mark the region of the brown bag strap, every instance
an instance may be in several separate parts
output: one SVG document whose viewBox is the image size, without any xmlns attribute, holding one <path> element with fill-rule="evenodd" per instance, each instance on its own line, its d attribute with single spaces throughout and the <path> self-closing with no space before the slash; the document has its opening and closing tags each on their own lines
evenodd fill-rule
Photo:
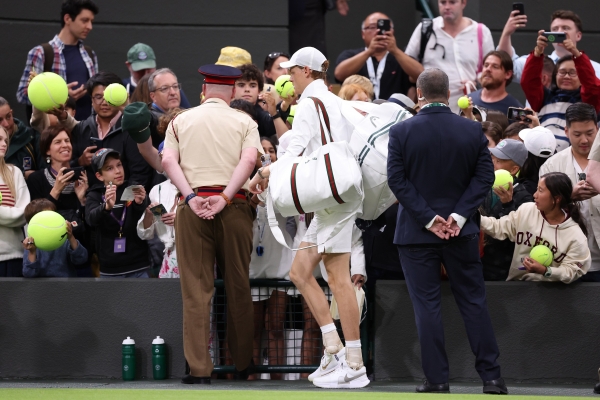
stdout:
<svg viewBox="0 0 600 400">
<path fill-rule="evenodd" d="M 41 72 L 52 72 L 52 69 L 54 61 L 54 50 L 51 44 L 49 43 L 45 43 L 41 44 L 44 54 L 44 71 Z"/>
<path fill-rule="evenodd" d="M 318 115 L 322 115 L 327 129 L 327 134 L 329 138 L 329 142 L 333 142 L 333 139 L 331 135 L 331 131 L 329 117 L 324 105 L 321 100 L 315 97 L 309 97 L 314 103 Z M 324 128 L 319 117 L 322 144 L 325 145 L 328 143 Z"/>
</svg>

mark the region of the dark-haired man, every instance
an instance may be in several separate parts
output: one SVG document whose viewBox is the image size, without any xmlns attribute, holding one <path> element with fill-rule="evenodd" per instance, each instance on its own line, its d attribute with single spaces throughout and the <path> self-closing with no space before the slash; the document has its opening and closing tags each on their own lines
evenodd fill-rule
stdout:
<svg viewBox="0 0 600 400">
<path fill-rule="evenodd" d="M 50 42 L 35 47 L 29 51 L 25 67 L 17 91 L 17 98 L 20 103 L 30 105 L 27 95 L 28 80 L 31 72 L 40 73 L 46 71 L 57 73 L 69 84 L 69 97 L 74 98 L 77 102 L 76 114 L 79 120 L 83 120 L 90 116 L 92 108 L 91 99 L 86 91 L 85 84 L 89 78 L 98 73 L 98 61 L 96 55 L 91 48 L 84 46 L 83 42 L 91 31 L 94 19 L 99 10 L 96 4 L 91 0 L 65 0 L 62 5 L 61 12 L 61 30 Z M 44 55 L 50 51 L 54 54 L 51 69 L 44 68 L 49 63 Z M 27 120 L 29 121 L 30 111 L 28 111 Z"/>
<path fill-rule="evenodd" d="M 522 107 L 521 103 L 506 91 L 506 87 L 510 84 L 513 78 L 513 63 L 509 55 L 503 51 L 491 51 L 484 57 L 483 64 L 483 70 L 480 79 L 483 88 L 470 94 L 474 105 L 484 107 L 489 110 L 496 110 L 506 114 L 509 107 Z"/>
<path fill-rule="evenodd" d="M 506 24 L 499 42 L 497 49 L 507 52 L 512 58 L 514 65 L 514 82 L 520 83 L 523 69 L 529 55 L 518 56 L 511 44 L 511 35 L 519 28 L 525 27 L 528 17 L 519 15 L 517 11 L 513 11 Z M 552 14 L 551 19 L 550 31 L 555 32 L 562 32 L 566 33 L 567 37 L 577 44 L 582 38 L 583 34 L 582 22 L 579 16 L 575 12 L 568 10 L 557 10 Z M 555 49 L 549 57 L 555 63 L 562 57 L 571 54 L 562 43 L 553 43 Z M 600 64 L 591 60 L 596 76 L 600 78 Z"/>
<path fill-rule="evenodd" d="M 590 282 L 600 282 L 600 249 L 598 243 L 600 243 L 600 216 L 593 210 L 600 209 L 600 198 L 597 191 L 586 181 L 591 148 L 597 135 L 597 116 L 593 106 L 585 103 L 575 103 L 568 107 L 565 114 L 566 124 L 565 133 L 570 142 L 571 146 L 550 157 L 540 168 L 540 177 L 551 172 L 561 172 L 568 175 L 573 185 L 572 199 L 579 202 L 581 215 L 588 231 L 588 244 L 592 258 L 592 264 L 586 274 L 579 280 Z"/>
<path fill-rule="evenodd" d="M 394 242 L 398 247 L 402 267 L 414 310 L 421 350 L 421 360 L 426 381 L 417 388 L 417 392 L 449 392 L 449 366 L 444 344 L 443 324 L 441 318 L 441 295 L 440 264 L 444 263 L 453 291 L 454 297 L 463 317 L 469 341 L 476 358 L 475 366 L 483 382 L 483 392 L 490 394 L 508 394 L 497 360 L 499 352 L 487 306 L 478 242 L 480 228 L 477 210 L 484 200 L 494 181 L 493 165 L 481 124 L 458 116 L 451 111 L 448 104 L 451 93 L 448 75 L 438 68 L 425 69 L 416 82 L 420 111 L 416 116 L 393 126 L 390 130 L 388 152 L 388 183 L 403 208 L 398 214 Z M 444 142 L 444 148 L 430 144 Z M 445 140 L 449 134 L 454 138 L 450 141 Z M 439 172 L 432 175 L 431 170 Z"/>
<path fill-rule="evenodd" d="M 91 161 L 94 154 L 99 148 L 112 148 L 120 153 L 127 180 L 132 184 L 140 184 L 145 186 L 148 192 L 151 187 L 153 172 L 148 163 L 144 160 L 139 151 L 136 142 L 121 128 L 122 110 L 128 103 L 120 107 L 113 107 L 104 100 L 104 91 L 107 86 L 113 83 L 121 84 L 121 79 L 114 73 L 101 71 L 88 80 L 85 87 L 88 94 L 92 100 L 94 114 L 76 124 L 71 133 L 72 139 L 72 166 L 82 166 L 86 168 L 88 180 L 91 187 L 99 182 L 96 177 L 91 167 Z M 73 118 L 64 111 L 58 118 L 60 124 L 65 127 L 71 126 Z"/>
</svg>

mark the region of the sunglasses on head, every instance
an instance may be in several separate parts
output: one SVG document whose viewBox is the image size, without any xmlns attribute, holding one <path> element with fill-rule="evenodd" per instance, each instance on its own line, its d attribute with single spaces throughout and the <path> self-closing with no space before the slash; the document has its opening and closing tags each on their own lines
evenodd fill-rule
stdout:
<svg viewBox="0 0 600 400">
<path fill-rule="evenodd" d="M 268 57 L 270 59 L 274 59 L 272 60 L 279 58 L 277 57 L 283 56 L 289 59 L 290 58 L 288 54 L 283 52 L 275 52 L 268 54 L 267 58 Z"/>
</svg>

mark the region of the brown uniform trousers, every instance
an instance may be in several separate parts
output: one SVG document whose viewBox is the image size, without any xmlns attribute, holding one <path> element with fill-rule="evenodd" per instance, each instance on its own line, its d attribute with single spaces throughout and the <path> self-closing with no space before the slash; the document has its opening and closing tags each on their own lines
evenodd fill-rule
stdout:
<svg viewBox="0 0 600 400">
<path fill-rule="evenodd" d="M 232 205 L 227 206 L 211 220 L 200 219 L 183 201 L 177 208 L 175 228 L 177 254 L 183 301 L 183 317 L 184 355 L 190 367 L 191 375 L 199 377 L 210 377 L 214 367 L 209 352 L 210 310 L 214 287 L 214 266 L 215 260 L 223 275 L 227 299 L 227 341 L 235 366 L 241 371 L 249 366 L 253 353 L 253 308 L 249 282 L 249 265 L 252 251 L 253 233 L 253 213 L 248 201 L 234 198 Z"/>
</svg>

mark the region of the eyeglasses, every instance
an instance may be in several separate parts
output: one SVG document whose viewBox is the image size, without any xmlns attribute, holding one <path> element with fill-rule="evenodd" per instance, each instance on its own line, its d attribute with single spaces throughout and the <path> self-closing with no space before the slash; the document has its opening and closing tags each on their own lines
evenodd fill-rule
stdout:
<svg viewBox="0 0 600 400">
<path fill-rule="evenodd" d="M 557 76 L 561 77 L 565 77 L 567 74 L 571 77 L 577 77 L 577 71 L 575 70 L 568 70 L 570 71 L 562 70 L 558 70 L 557 75 Z"/>
<path fill-rule="evenodd" d="M 267 58 L 274 60 L 281 56 L 285 57 L 289 59 L 290 57 L 287 53 L 281 52 L 275 52 L 268 54 Z"/>
<path fill-rule="evenodd" d="M 179 91 L 181 88 L 183 86 L 179 83 L 178 83 L 171 86 L 165 86 L 155 89 L 155 91 L 158 91 L 164 94 L 168 92 L 169 92 L 169 90 Z"/>
<path fill-rule="evenodd" d="M 97 95 L 92 96 L 92 101 L 93 99 L 94 104 L 99 105 L 104 101 L 104 96 L 99 94 Z"/>
<path fill-rule="evenodd" d="M 371 31 L 376 30 L 379 28 L 375 25 L 370 25 L 362 28 L 364 29 L 362 30 L 367 31 Z"/>
</svg>

